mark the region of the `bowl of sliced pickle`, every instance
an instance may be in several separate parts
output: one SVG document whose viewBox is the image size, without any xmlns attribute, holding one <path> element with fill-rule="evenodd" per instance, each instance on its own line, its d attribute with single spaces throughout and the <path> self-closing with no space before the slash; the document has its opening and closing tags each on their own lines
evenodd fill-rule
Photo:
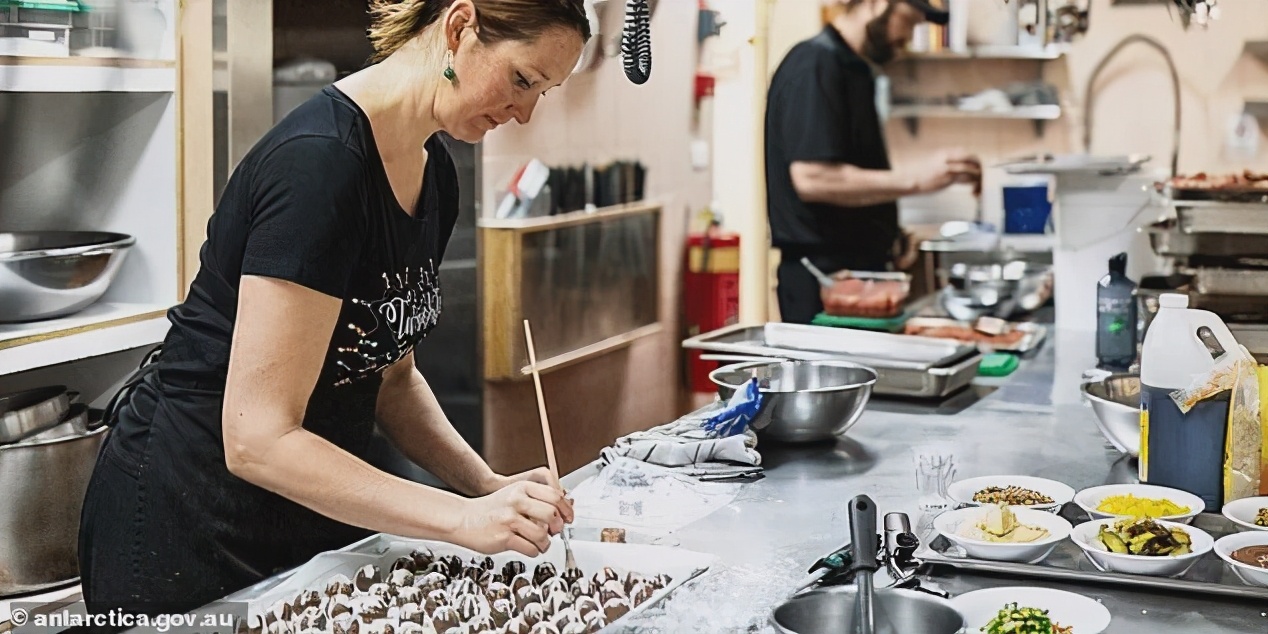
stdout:
<svg viewBox="0 0 1268 634">
<path fill-rule="evenodd" d="M 1120 518 L 1088 522 L 1076 527 L 1071 534 L 1072 540 L 1081 548 L 1092 563 L 1102 570 L 1121 573 L 1171 577 L 1183 574 L 1198 560 L 1213 549 L 1214 538 L 1200 529 L 1181 523 L 1145 518 Z"/>
</svg>

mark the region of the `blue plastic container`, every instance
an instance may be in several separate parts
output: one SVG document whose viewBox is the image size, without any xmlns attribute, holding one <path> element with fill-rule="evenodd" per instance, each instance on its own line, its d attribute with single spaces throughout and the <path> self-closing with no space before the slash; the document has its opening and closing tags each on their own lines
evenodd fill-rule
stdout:
<svg viewBox="0 0 1268 634">
<path fill-rule="evenodd" d="M 1045 233 L 1051 212 L 1052 206 L 1048 193 L 1049 189 L 1047 184 L 1004 186 L 1003 191 L 1004 223 L 1005 233 L 1016 234 L 1040 234 Z"/>
</svg>

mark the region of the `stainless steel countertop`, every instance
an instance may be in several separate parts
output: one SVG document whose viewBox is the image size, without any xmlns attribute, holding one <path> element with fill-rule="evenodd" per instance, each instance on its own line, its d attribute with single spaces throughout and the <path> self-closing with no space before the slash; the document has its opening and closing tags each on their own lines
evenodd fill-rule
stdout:
<svg viewBox="0 0 1268 634">
<path fill-rule="evenodd" d="M 959 478 L 997 474 L 1022 474 L 1054 478 L 1077 489 L 1135 478 L 1135 464 L 1112 449 L 1097 430 L 1092 411 L 1081 403 L 1077 381 L 1084 370 L 1093 366 L 1091 334 L 1059 332 L 1012 376 L 997 383 L 998 390 L 954 416 L 886 412 L 870 407 L 846 438 L 835 444 L 800 447 L 759 446 L 766 469 L 765 479 L 746 485 L 733 504 L 657 542 L 718 555 L 721 563 L 705 577 L 679 590 L 662 606 L 630 625 L 629 632 L 708 632 L 769 631 L 765 617 L 817 558 L 841 546 L 849 537 L 844 505 L 855 495 L 868 494 L 883 512 L 904 511 L 917 516 L 913 461 L 908 447 L 926 443 L 944 443 L 953 448 Z M 940 586 L 953 594 L 1003 585 L 1038 585 L 1068 589 L 1102 601 L 1114 615 L 1109 633 L 1203 634 L 1268 632 L 1268 605 L 1129 591 L 1097 585 L 1076 587 L 989 576 L 938 577 Z M 563 482 L 571 489 L 595 471 L 592 465 L 567 476 Z"/>
</svg>

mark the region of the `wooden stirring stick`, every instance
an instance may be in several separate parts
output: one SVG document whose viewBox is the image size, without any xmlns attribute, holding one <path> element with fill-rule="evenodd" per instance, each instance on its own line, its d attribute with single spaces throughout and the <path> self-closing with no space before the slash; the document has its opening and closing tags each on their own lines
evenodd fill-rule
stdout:
<svg viewBox="0 0 1268 634">
<path fill-rule="evenodd" d="M 557 481 L 560 477 L 543 393 L 540 375 L 537 366 L 536 353 L 529 321 L 525 318 L 524 326 L 531 371 L 536 393 L 536 398 L 549 469 Z M 560 534 L 565 547 L 565 569 L 576 569 L 576 564 L 566 526 Z"/>
</svg>

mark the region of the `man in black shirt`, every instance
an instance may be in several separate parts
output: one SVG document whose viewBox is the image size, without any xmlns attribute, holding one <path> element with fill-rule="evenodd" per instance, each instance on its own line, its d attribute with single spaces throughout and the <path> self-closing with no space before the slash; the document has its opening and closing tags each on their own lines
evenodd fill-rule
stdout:
<svg viewBox="0 0 1268 634">
<path fill-rule="evenodd" d="M 947 14 L 923 0 L 841 0 L 830 23 L 816 36 L 795 46 L 781 63 L 771 82 L 766 115 L 766 156 L 767 202 L 773 245 L 782 251 L 778 274 L 778 296 L 783 320 L 807 324 L 823 309 L 818 282 L 799 262 L 804 256 L 826 273 L 841 270 L 887 270 L 910 252 L 910 241 L 899 228 L 897 201 L 902 196 L 938 191 L 955 183 L 980 183 L 980 164 L 976 158 L 961 151 L 940 152 L 923 165 L 902 169 L 892 169 L 876 107 L 875 71 L 906 47 L 915 26 L 925 20 L 946 24 Z"/>
</svg>

